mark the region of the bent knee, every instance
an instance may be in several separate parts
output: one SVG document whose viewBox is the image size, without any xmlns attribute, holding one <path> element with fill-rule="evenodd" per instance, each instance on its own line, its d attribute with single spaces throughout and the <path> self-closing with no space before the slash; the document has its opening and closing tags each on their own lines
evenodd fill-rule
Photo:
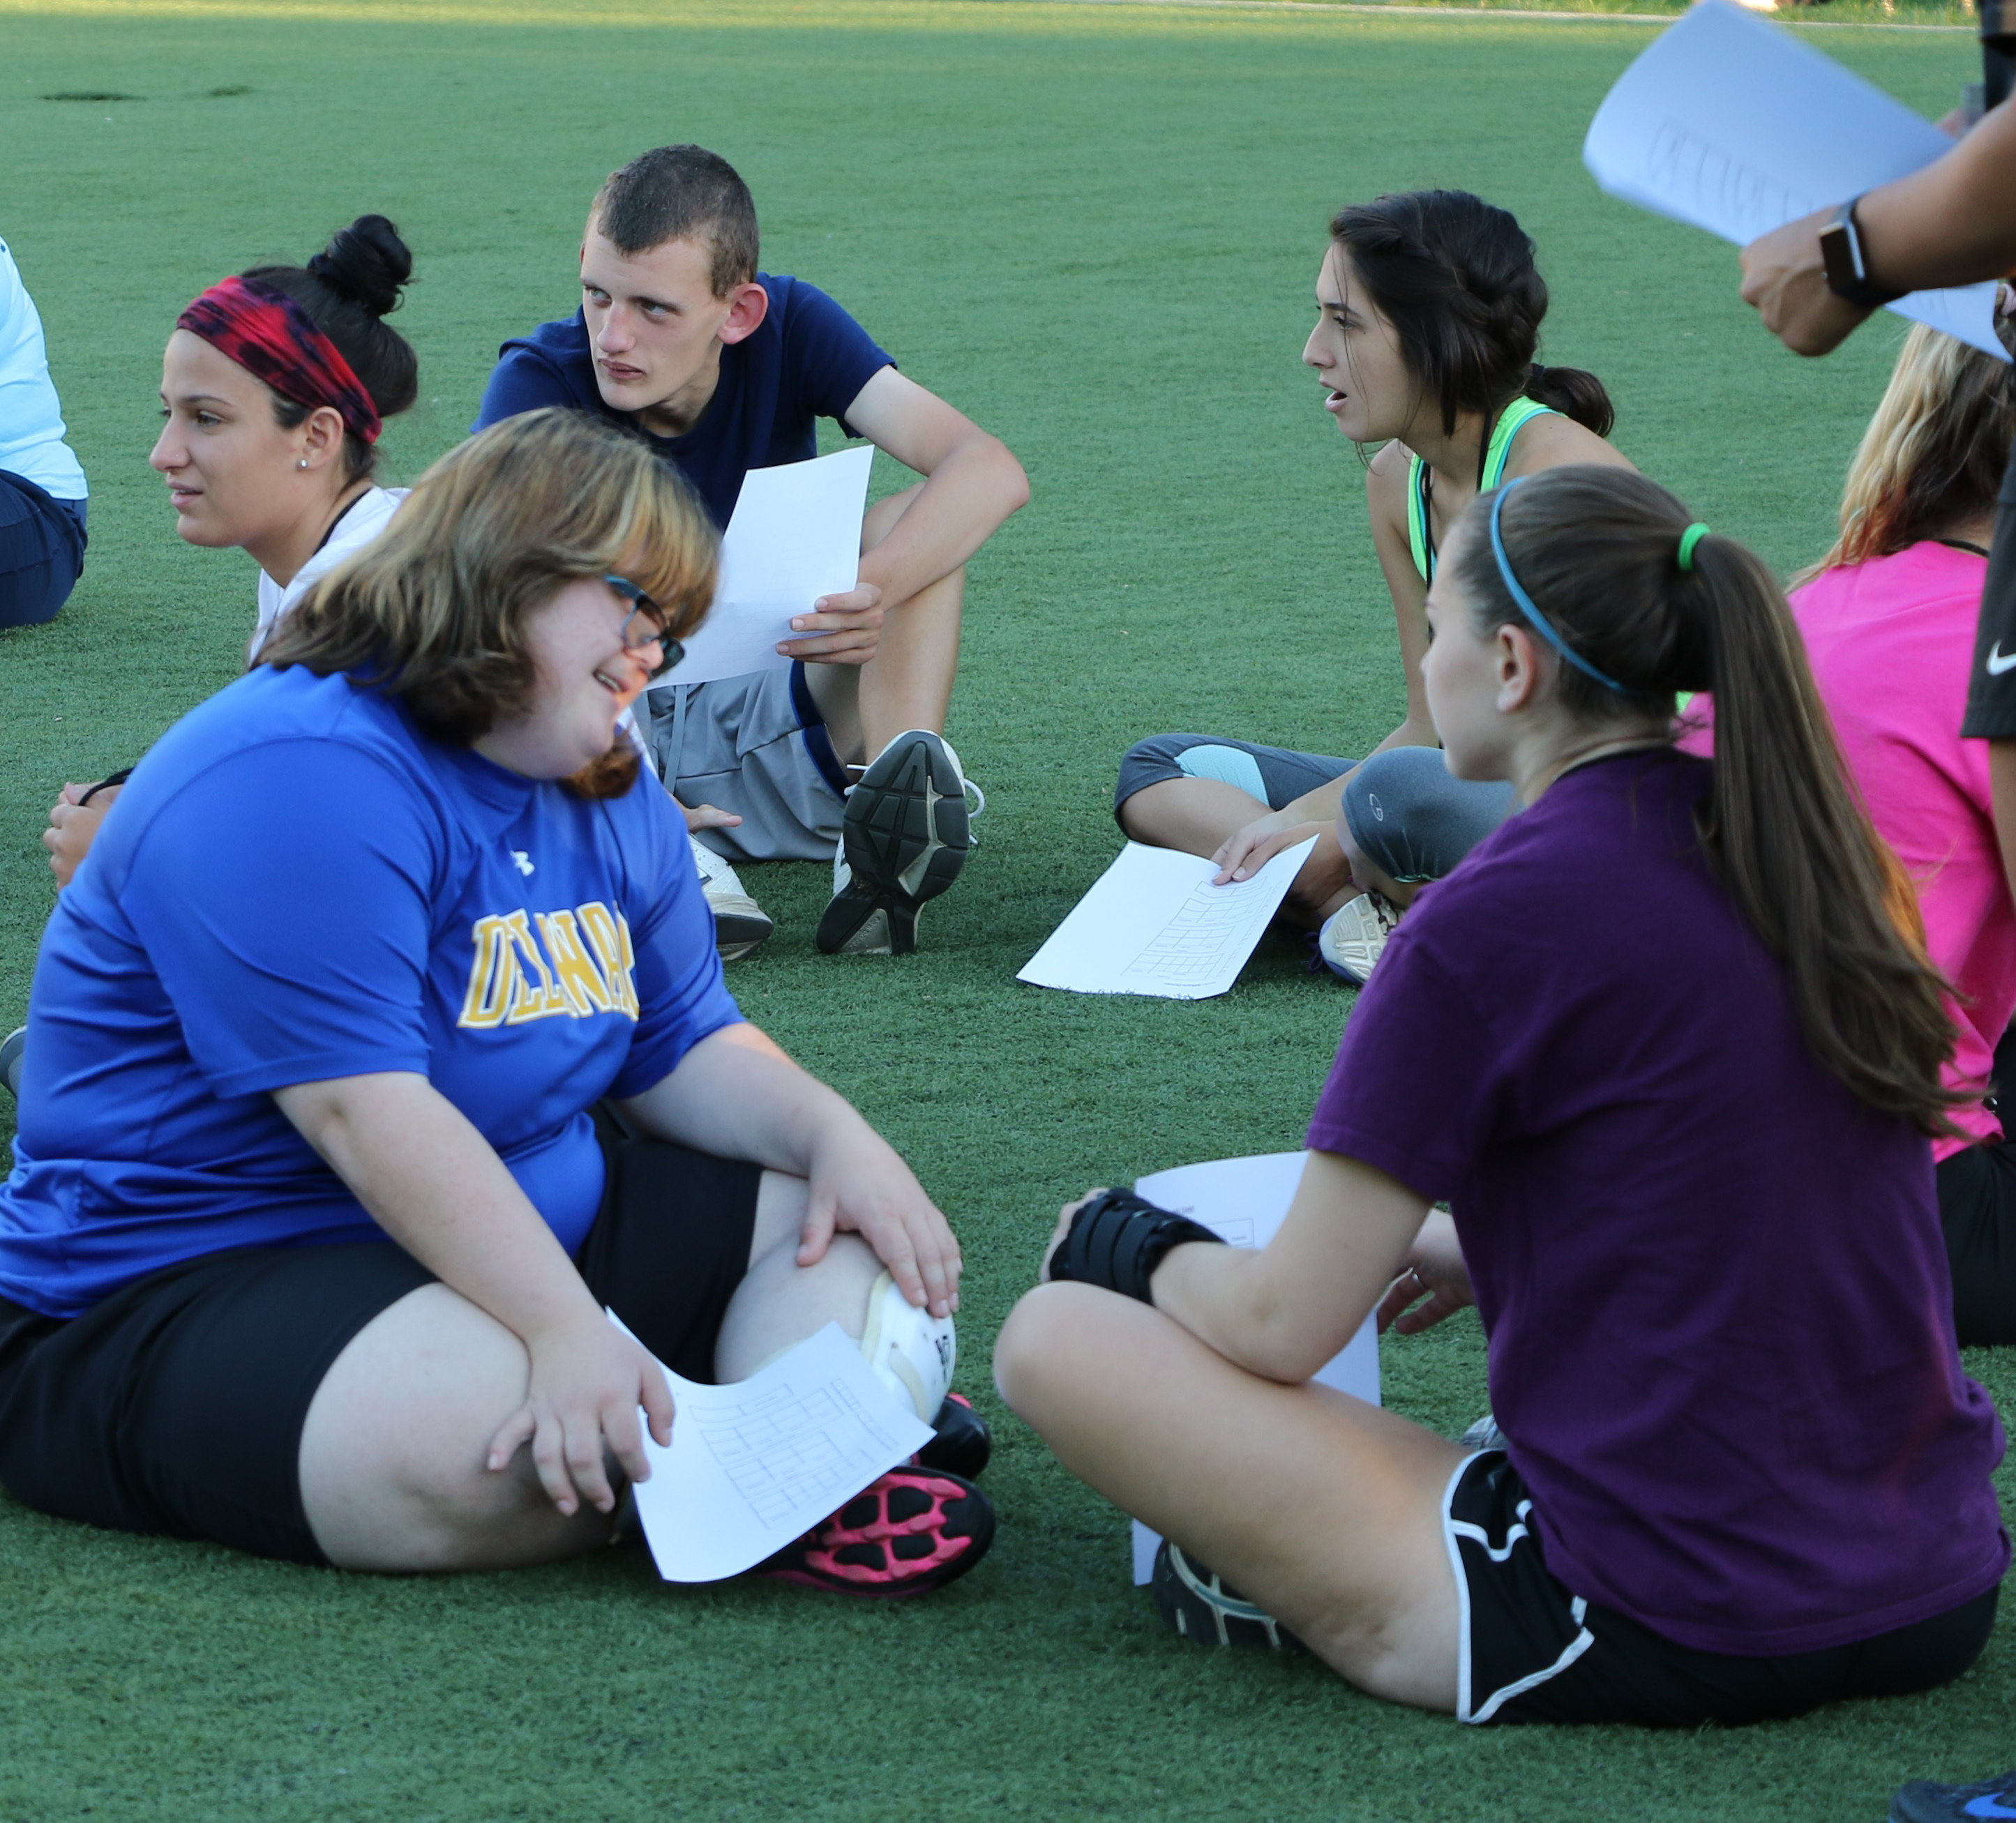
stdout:
<svg viewBox="0 0 2016 1823">
<path fill-rule="evenodd" d="M 887 538 L 922 491 L 923 484 L 920 482 L 877 502 L 868 509 L 863 517 L 861 547 L 863 552 L 869 551 Z"/>
<path fill-rule="evenodd" d="M 1012 1310 L 997 1339 L 993 1353 L 993 1373 L 997 1390 L 1012 1410 L 1039 1430 L 1043 1428 L 1043 1415 L 1060 1390 L 1082 1382 L 1103 1317 L 1112 1307 L 1112 1295 L 1071 1282 L 1039 1284 L 1024 1296 Z"/>
</svg>

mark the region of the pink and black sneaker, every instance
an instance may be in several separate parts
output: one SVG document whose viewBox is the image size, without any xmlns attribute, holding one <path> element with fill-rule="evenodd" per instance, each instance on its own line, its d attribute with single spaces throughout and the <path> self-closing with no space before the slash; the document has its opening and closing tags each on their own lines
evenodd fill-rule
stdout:
<svg viewBox="0 0 2016 1823">
<path fill-rule="evenodd" d="M 985 1469 L 991 1457 L 992 1440 L 990 1427 L 963 1395 L 949 1392 L 931 1423 L 934 1437 L 910 1459 L 914 1466 L 948 1472 L 967 1480 L 975 1480 Z"/>
<path fill-rule="evenodd" d="M 993 1541 L 995 1516 L 984 1492 L 958 1475 L 905 1465 L 887 1472 L 826 1521 L 755 1568 L 753 1573 L 856 1595 L 892 1599 L 926 1593 L 956 1580 L 981 1562 Z"/>
</svg>

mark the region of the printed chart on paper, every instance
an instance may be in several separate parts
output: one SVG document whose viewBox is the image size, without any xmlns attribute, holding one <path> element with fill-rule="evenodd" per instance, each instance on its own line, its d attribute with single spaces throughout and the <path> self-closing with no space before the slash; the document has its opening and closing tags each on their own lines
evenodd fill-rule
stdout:
<svg viewBox="0 0 2016 1823">
<path fill-rule="evenodd" d="M 1218 870 L 1211 861 L 1179 852 L 1129 843 L 1019 973 L 1017 979 L 1035 985 L 1084 993 L 1123 993 L 1196 1000 L 1227 992 L 1257 945 L 1314 845 L 1312 839 L 1274 856 L 1247 879 L 1222 886 L 1212 884 Z"/>
<path fill-rule="evenodd" d="M 871 1370 L 857 1343 L 832 1322 L 743 1381 L 727 1386 L 700 1385 L 664 1369 L 676 1408 L 669 1447 L 645 1440 L 651 1475 L 634 1486 L 639 1516 L 661 1576 L 674 1582 L 714 1581 L 749 1569 L 823 1521 L 881 1475 L 930 1441 L 931 1429 Z"/>
<path fill-rule="evenodd" d="M 749 1400 L 715 1405 L 695 1414 L 692 1420 L 732 1485 L 765 1526 L 779 1523 L 809 1503 L 831 1511 L 880 1472 L 878 1451 L 887 1452 L 893 1440 L 845 1385 L 836 1380 L 803 1392 L 788 1383 Z"/>
</svg>

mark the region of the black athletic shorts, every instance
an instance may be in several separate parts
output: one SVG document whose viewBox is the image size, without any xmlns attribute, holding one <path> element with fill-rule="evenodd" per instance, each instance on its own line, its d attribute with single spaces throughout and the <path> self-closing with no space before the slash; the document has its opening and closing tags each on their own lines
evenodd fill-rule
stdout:
<svg viewBox="0 0 2016 1823">
<path fill-rule="evenodd" d="M 310 1564 L 326 1563 L 303 1510 L 297 1467 L 302 1427 L 317 1387 L 343 1349 L 373 1318 L 434 1277 L 394 1243 L 232 1250 L 165 1268 L 123 1288 L 74 1320 L 49 1318 L 0 1298 L 0 1483 L 18 1501 L 45 1512 L 119 1530 L 210 1540 L 260 1555 Z M 605 1137 L 607 1175 L 602 1207 L 575 1260 L 589 1287 L 668 1367 L 689 1379 L 712 1381 L 714 1343 L 731 1296 L 747 1270 L 761 1167 L 654 1141 Z"/>
<path fill-rule="evenodd" d="M 1952 1681 L 1973 1664 L 1993 1631 L 2000 1585 L 1939 1616 L 1845 1648 L 1755 1659 L 1697 1651 L 1677 1645 L 1616 1611 L 1575 1596 L 1548 1571 L 1538 1535 L 1529 1527 L 1532 1498 L 1504 1451 L 1493 1450 L 1469 1458 L 1453 1476 L 1445 1499 L 1444 1529 L 1457 1576 L 1460 1614 L 1458 1720 L 1472 1723 L 1615 1723 L 1683 1727 L 1789 1718 L 1840 1698 L 1909 1694 Z"/>
</svg>

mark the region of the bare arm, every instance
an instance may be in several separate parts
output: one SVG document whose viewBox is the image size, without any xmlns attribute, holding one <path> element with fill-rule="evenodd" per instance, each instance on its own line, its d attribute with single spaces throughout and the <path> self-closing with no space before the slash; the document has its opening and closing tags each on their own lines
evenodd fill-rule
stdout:
<svg viewBox="0 0 2016 1823">
<path fill-rule="evenodd" d="M 669 1443 L 673 1403 L 664 1379 L 646 1352 L 610 1325 L 556 1239 L 492 1148 L 453 1105 L 419 1074 L 391 1071 L 295 1085 L 274 1091 L 275 1103 L 392 1239 L 450 1287 L 507 1327 L 526 1344 L 531 1368 L 527 1400 L 492 1440 L 488 1465 L 499 1470 L 529 1440 L 543 1483 L 560 1512 L 574 1512 L 581 1494 L 605 1512 L 615 1503 L 604 1465 L 605 1447 L 635 1480 L 649 1476 L 636 1411 L 642 1404 L 660 1443 Z"/>
<path fill-rule="evenodd" d="M 747 1159 L 808 1181 L 808 1212 L 797 1257 L 801 1265 L 815 1262 L 837 1230 L 857 1232 L 867 1242 L 911 1302 L 943 1317 L 958 1308 L 960 1250 L 949 1225 L 901 1158 L 844 1098 L 797 1066 L 769 1038 L 752 1025 L 736 1024 L 713 1033 L 686 1053 L 676 1069 L 649 1090 L 620 1104 L 625 1113 L 647 1134 L 728 1157 Z"/>
<path fill-rule="evenodd" d="M 1341 1350 L 1381 1300 L 1404 1265 L 1430 1206 L 1425 1199 L 1390 1177 L 1351 1158 L 1312 1151 L 1289 1214 L 1273 1242 L 1262 1251 L 1196 1244 L 1172 1249 L 1153 1277 L 1154 1304 L 1226 1357 L 1248 1371 L 1287 1384 L 1304 1382 Z"/>
<path fill-rule="evenodd" d="M 1948 286 L 2003 277 L 2016 268 L 2016 102 L 2005 102 L 1989 113 L 1950 152 L 1915 173 L 1867 192 L 1856 210 L 1868 271 L 1885 287 L 1907 290 Z M 1818 238 L 1838 212 L 1838 204 L 1786 225 L 1747 246 L 1741 253 L 1742 297 L 1759 311 L 1767 327 L 1798 354 L 1818 356 L 1832 351 L 1871 313 L 1836 296 L 1827 285 Z"/>
<path fill-rule="evenodd" d="M 859 585 L 878 589 L 881 601 L 900 602 L 964 564 L 1030 496 L 1023 468 L 1004 444 L 934 394 L 888 366 L 870 378 L 848 409 L 848 421 L 883 451 L 927 478 L 924 487 L 893 530 L 862 559 Z"/>
</svg>

